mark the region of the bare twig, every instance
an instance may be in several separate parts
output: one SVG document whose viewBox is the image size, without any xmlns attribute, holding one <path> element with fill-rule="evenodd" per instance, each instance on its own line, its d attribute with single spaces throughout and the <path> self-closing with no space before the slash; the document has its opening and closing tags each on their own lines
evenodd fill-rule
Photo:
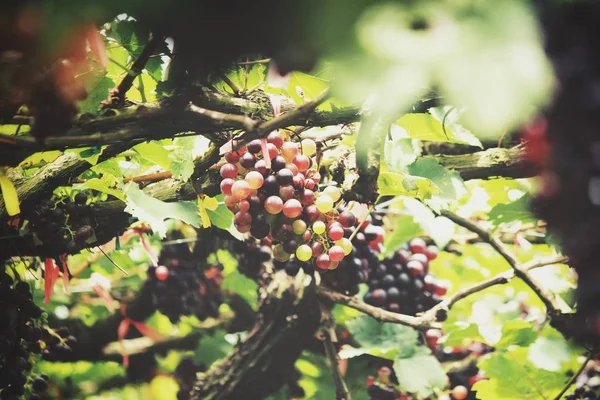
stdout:
<svg viewBox="0 0 600 400">
<path fill-rule="evenodd" d="M 348 389 L 346 384 L 340 372 L 339 367 L 339 358 L 336 350 L 329 333 L 324 330 L 324 348 L 330 364 L 330 368 L 334 379 L 334 383 L 336 388 L 336 400 L 351 400 L 351 396 Z"/>
<path fill-rule="evenodd" d="M 337 304 L 342 304 L 348 306 L 366 314 L 381 322 L 389 322 L 409 326 L 420 330 L 424 330 L 432 328 L 440 329 L 442 325 L 435 322 L 425 320 L 421 318 L 387 311 L 377 307 L 372 306 L 362 302 L 355 297 L 351 297 L 322 287 L 317 287 L 317 294 L 323 299 L 331 301 Z"/>
<path fill-rule="evenodd" d="M 594 347 L 594 348 L 590 350 L 588 355 L 585 360 L 580 367 L 577 372 L 573 375 L 571 377 L 565 385 L 561 391 L 555 398 L 555 400 L 560 400 L 565 393 L 581 374 L 585 369 L 587 365 L 592 358 L 595 353 L 596 347 Z"/>
<path fill-rule="evenodd" d="M 447 217 L 455 223 L 479 235 L 485 242 L 489 244 L 504 258 L 514 271 L 515 275 L 524 281 L 536 294 L 540 298 L 547 308 L 547 312 L 552 315 L 557 315 L 563 312 L 564 306 L 560 304 L 557 297 L 552 293 L 548 291 L 531 275 L 529 270 L 512 254 L 504 243 L 493 235 L 487 230 L 469 220 L 462 217 L 448 210 L 443 210 L 440 215 Z"/>
<path fill-rule="evenodd" d="M 232 89 L 233 93 L 237 96 L 239 96 L 242 91 L 242 89 L 229 78 L 225 73 L 221 72 L 220 74 L 219 72 L 219 77 Z"/>
</svg>

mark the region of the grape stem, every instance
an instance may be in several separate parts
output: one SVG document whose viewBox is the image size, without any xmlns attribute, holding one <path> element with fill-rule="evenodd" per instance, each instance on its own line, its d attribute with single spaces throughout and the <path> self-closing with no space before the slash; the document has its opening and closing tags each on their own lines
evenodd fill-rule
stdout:
<svg viewBox="0 0 600 400">
<path fill-rule="evenodd" d="M 351 396 L 350 393 L 339 368 L 339 359 L 337 351 L 333 342 L 333 338 L 335 334 L 335 320 L 329 308 L 320 302 L 323 318 L 322 322 L 323 326 L 321 332 L 323 339 L 324 348 L 329 362 L 336 389 L 336 400 L 351 400 Z"/>
<path fill-rule="evenodd" d="M 561 301 L 552 293 L 548 291 L 541 285 L 537 279 L 532 276 L 529 269 L 523 264 L 518 259 L 500 239 L 491 234 L 489 230 L 483 228 L 471 221 L 447 210 L 443 210 L 440 214 L 454 222 L 454 223 L 467 229 L 479 235 L 483 241 L 490 245 L 503 257 L 513 270 L 515 275 L 524 281 L 536 294 L 545 305 L 547 309 L 547 313 L 554 316 L 570 311 L 568 305 Z"/>
</svg>

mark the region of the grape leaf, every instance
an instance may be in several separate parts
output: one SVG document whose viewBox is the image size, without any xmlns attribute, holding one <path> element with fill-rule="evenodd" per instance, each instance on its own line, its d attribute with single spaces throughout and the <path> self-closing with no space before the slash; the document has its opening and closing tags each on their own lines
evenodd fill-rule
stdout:
<svg viewBox="0 0 600 400">
<path fill-rule="evenodd" d="M 486 381 L 479 381 L 473 388 L 477 393 L 477 399 L 497 399 L 518 400 L 527 399 L 536 400 L 542 398 L 554 398 L 562 388 L 567 379 L 566 375 L 537 368 L 527 361 L 528 348 L 516 347 L 508 352 L 496 352 L 477 364 L 490 379 Z"/>
<path fill-rule="evenodd" d="M 392 140 L 386 140 L 384 143 L 384 155 L 383 159 L 390 171 L 405 172 L 407 167 L 414 162 L 421 153 L 421 146 L 417 140 L 408 138 L 400 138 Z"/>
<path fill-rule="evenodd" d="M 223 280 L 221 287 L 223 291 L 233 292 L 239 294 L 254 310 L 258 310 L 257 295 L 258 286 L 256 282 L 242 274 L 236 270 L 226 276 Z"/>
<path fill-rule="evenodd" d="M 108 98 L 109 90 L 115 86 L 114 81 L 107 76 L 102 76 L 93 82 L 91 86 L 87 88 L 88 92 L 87 96 L 84 100 L 77 102 L 81 112 L 96 114 L 98 113 L 98 106 L 100 103 Z"/>
<path fill-rule="evenodd" d="M 561 370 L 562 364 L 571 360 L 572 356 L 571 350 L 568 343 L 561 337 L 553 337 L 549 338 L 545 337 L 539 337 L 529 348 L 528 359 L 532 364 L 538 368 L 556 372 Z"/>
<path fill-rule="evenodd" d="M 165 237 L 167 229 L 165 222 L 166 218 L 176 218 L 195 227 L 199 227 L 201 222 L 196 202 L 183 201 L 171 203 L 167 203 L 147 195 L 135 184 L 129 183 L 124 189 L 127 206 L 125 211 L 142 221 L 149 223 L 153 230 L 162 237 Z"/>
<path fill-rule="evenodd" d="M 514 221 L 519 221 L 524 223 L 529 222 L 536 222 L 537 218 L 531 213 L 531 206 L 530 208 L 531 197 L 529 194 L 525 194 L 518 199 L 509 203 L 500 203 L 494 206 L 490 211 L 488 215 L 491 222 L 497 226 L 502 223 L 506 223 Z"/>
<path fill-rule="evenodd" d="M 481 147 L 480 141 L 468 131 L 454 123 L 446 119 L 445 124 L 445 132 L 442 123 L 443 116 L 446 111 L 442 112 L 441 119 L 438 119 L 439 111 L 433 109 L 437 116 L 426 113 L 416 113 L 406 114 L 396 121 L 397 124 L 405 129 L 411 138 L 427 141 L 433 141 L 469 144 Z M 454 132 L 453 128 L 457 129 L 458 134 Z"/>
<path fill-rule="evenodd" d="M 353 337 L 362 346 L 359 350 L 365 353 L 381 356 L 392 360 L 399 356 L 409 356 L 417 351 L 417 342 L 418 332 L 412 328 L 396 324 L 384 323 L 380 323 L 369 317 L 363 315 L 347 322 L 347 327 Z"/>
<path fill-rule="evenodd" d="M 94 178 L 86 180 L 84 183 L 78 184 L 74 184 L 73 187 L 79 189 L 91 189 L 114 196 L 115 197 L 120 200 L 125 201 L 125 197 L 122 191 L 115 188 L 117 181 L 115 177 L 108 174 L 104 174 L 101 178 Z"/>
<path fill-rule="evenodd" d="M 436 159 L 432 158 L 421 158 L 407 168 L 411 176 L 425 178 L 430 181 L 433 186 L 440 191 L 434 194 L 429 198 L 425 197 L 426 203 L 431 207 L 438 210 L 446 206 L 448 202 L 456 200 L 468 192 L 467 191 L 462 178 L 457 172 L 451 171 L 440 165 Z"/>
<path fill-rule="evenodd" d="M 224 204 L 220 204 L 215 210 L 207 209 L 205 210 L 210 218 L 212 224 L 221 229 L 225 230 L 229 230 L 233 225 L 233 221 L 234 215 Z"/>
<path fill-rule="evenodd" d="M 409 240 L 422 234 L 423 230 L 421 225 L 415 222 L 414 218 L 409 215 L 401 215 L 394 219 L 394 226 L 391 231 L 384 236 L 384 242 L 385 254 L 392 254 L 396 251 Z"/>
<path fill-rule="evenodd" d="M 442 367 L 437 359 L 433 355 L 429 354 L 424 350 L 407 357 L 400 357 L 394 361 L 393 368 L 402 389 L 411 393 L 416 393 L 421 397 L 426 397 L 432 395 L 435 389 L 442 389 L 445 385 L 446 379 L 446 375 Z"/>
<path fill-rule="evenodd" d="M 502 336 L 499 342 L 495 345 L 497 349 L 506 348 L 510 346 L 528 346 L 535 341 L 537 334 L 534 330 L 531 323 L 520 320 L 513 320 L 505 323 L 502 328 Z"/>
<path fill-rule="evenodd" d="M 217 330 L 212 336 L 204 336 L 199 342 L 194 355 L 194 360 L 197 365 L 209 365 L 222 358 L 229 352 L 232 346 L 225 338 L 227 332 L 223 330 Z"/>
<path fill-rule="evenodd" d="M 445 336 L 444 341 L 444 346 L 463 346 L 466 341 L 475 340 L 480 341 L 485 343 L 486 341 L 479 332 L 479 326 L 474 323 L 455 322 L 451 324 L 445 324 L 444 327 Z"/>
</svg>

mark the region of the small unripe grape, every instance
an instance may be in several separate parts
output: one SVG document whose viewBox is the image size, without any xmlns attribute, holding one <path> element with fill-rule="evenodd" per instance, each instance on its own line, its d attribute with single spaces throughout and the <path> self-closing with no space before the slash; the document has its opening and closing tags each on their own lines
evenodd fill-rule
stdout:
<svg viewBox="0 0 600 400">
<path fill-rule="evenodd" d="M 347 238 L 343 238 L 335 242 L 336 245 L 341 247 L 343 250 L 345 255 L 349 255 L 352 251 L 353 247 L 352 242 Z"/>
<path fill-rule="evenodd" d="M 306 138 L 301 141 L 301 147 L 302 153 L 310 157 L 316 153 L 316 144 L 312 139 Z"/>
<path fill-rule="evenodd" d="M 280 213 L 283 209 L 284 204 L 282 199 L 280 197 L 276 196 L 271 196 L 266 199 L 264 203 L 264 207 L 267 212 L 271 214 L 276 214 Z"/>
<path fill-rule="evenodd" d="M 341 196 L 341 194 L 339 188 L 335 186 L 328 186 L 323 190 L 323 194 L 329 197 L 335 202 L 339 200 Z"/>
<path fill-rule="evenodd" d="M 305 171 L 309 168 L 311 163 L 311 159 L 306 155 L 302 154 L 298 154 L 294 157 L 293 162 L 301 173 Z"/>
<path fill-rule="evenodd" d="M 232 187 L 235 182 L 232 178 L 226 178 L 221 181 L 220 186 L 220 187 L 222 194 L 230 196 Z"/>
<path fill-rule="evenodd" d="M 329 196 L 325 195 L 321 195 L 315 200 L 315 204 L 318 210 L 322 213 L 326 213 L 332 210 L 333 208 L 333 201 Z"/>
<path fill-rule="evenodd" d="M 276 131 L 270 133 L 267 137 L 268 144 L 269 143 L 270 143 L 274 144 L 277 148 L 281 148 L 284 142 L 283 137 L 280 132 Z"/>
<path fill-rule="evenodd" d="M 274 246 L 273 247 L 273 258 L 279 261 L 286 261 L 290 258 L 290 254 L 284 251 L 282 243 L 279 243 Z"/>
<path fill-rule="evenodd" d="M 282 148 L 281 147 L 282 156 L 284 157 L 287 162 L 291 162 L 298 152 L 298 147 L 296 143 L 292 142 L 284 142 Z"/>
<path fill-rule="evenodd" d="M 237 180 L 232 186 L 231 193 L 232 191 L 232 196 L 238 200 L 241 200 L 247 198 L 250 193 L 250 189 L 251 189 L 249 185 L 246 181 L 242 180 Z"/>
<path fill-rule="evenodd" d="M 295 234 L 299 235 L 303 235 L 305 232 L 307 228 L 307 224 L 303 220 L 297 219 L 299 220 L 295 220 L 292 224 L 292 227 Z"/>
<path fill-rule="evenodd" d="M 326 254 L 321 254 L 316 258 L 315 263 L 318 269 L 323 270 L 323 271 L 328 269 L 331 262 L 330 257 Z"/>
<path fill-rule="evenodd" d="M 342 227 L 339 225 L 332 225 L 328 230 L 328 235 L 331 240 L 336 241 L 342 239 L 344 235 L 344 231 Z"/>
<path fill-rule="evenodd" d="M 296 249 L 296 258 L 300 261 L 309 261 L 312 256 L 312 250 L 309 245 L 303 244 Z"/>
<path fill-rule="evenodd" d="M 251 189 L 258 189 L 262 186 L 264 182 L 264 178 L 262 174 L 257 171 L 251 171 L 246 174 L 245 179 Z"/>
<path fill-rule="evenodd" d="M 240 157 L 240 156 L 237 152 L 233 151 L 231 152 L 229 152 L 225 153 L 224 157 L 227 162 L 233 164 L 237 163 L 239 161 Z"/>
<path fill-rule="evenodd" d="M 344 258 L 345 254 L 344 250 L 341 246 L 334 245 L 329 249 L 328 254 L 331 260 L 337 262 L 341 261 Z"/>
<path fill-rule="evenodd" d="M 221 165 L 220 171 L 220 175 L 224 178 L 231 178 L 231 179 L 235 178 L 238 172 L 238 167 L 234 164 L 228 163 Z"/>
<path fill-rule="evenodd" d="M 324 233 L 326 229 L 326 226 L 324 222 L 320 221 L 317 221 L 313 223 L 312 228 L 313 232 L 320 235 Z"/>
<path fill-rule="evenodd" d="M 290 199 L 285 202 L 285 203 L 283 207 L 283 213 L 286 217 L 291 218 L 295 218 L 301 215 L 302 213 L 302 206 L 300 202 L 298 200 L 294 199 Z"/>
</svg>

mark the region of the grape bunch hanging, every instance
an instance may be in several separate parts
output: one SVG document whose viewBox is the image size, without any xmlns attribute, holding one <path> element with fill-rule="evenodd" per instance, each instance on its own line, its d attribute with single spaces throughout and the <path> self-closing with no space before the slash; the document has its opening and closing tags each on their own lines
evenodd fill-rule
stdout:
<svg viewBox="0 0 600 400">
<path fill-rule="evenodd" d="M 39 353 L 41 349 L 42 330 L 40 322 L 42 311 L 33 301 L 29 285 L 22 281 L 15 282 L 5 271 L 0 271 L 0 399 L 17 399 L 24 394 L 28 378 L 28 374 L 32 367 L 30 359 L 30 353 Z"/>
<path fill-rule="evenodd" d="M 152 293 L 152 304 L 173 323 L 177 322 L 182 315 L 194 315 L 201 320 L 211 317 L 219 317 L 219 307 L 223 300 L 220 288 L 222 277 L 222 266 L 212 265 L 205 266 L 201 257 L 196 257 L 185 244 L 178 244 L 174 246 L 164 246 L 159 257 L 159 265 L 150 267 L 148 271 L 148 284 Z"/>
<path fill-rule="evenodd" d="M 328 186 L 321 192 L 318 187 L 322 175 L 313 167 L 314 163 L 312 157 L 316 152 L 316 143 L 310 139 L 304 139 L 299 143 L 287 141 L 280 132 L 272 132 L 267 138 L 254 140 L 248 143 L 246 147 L 228 152 L 224 156 L 226 162 L 220 168 L 220 173 L 223 179 L 220 185 L 221 191 L 225 196 L 224 203 L 235 213 L 234 224 L 240 233 L 249 233 L 257 239 L 267 238 L 271 240 L 273 256 L 277 261 L 287 261 L 293 254 L 300 261 L 308 261 L 312 259 L 319 270 L 333 269 L 352 251 L 351 241 L 344 237 L 344 228 L 353 227 L 356 218 L 350 213 L 339 213 L 334 205 L 340 200 L 341 192 L 335 185 Z"/>
</svg>

